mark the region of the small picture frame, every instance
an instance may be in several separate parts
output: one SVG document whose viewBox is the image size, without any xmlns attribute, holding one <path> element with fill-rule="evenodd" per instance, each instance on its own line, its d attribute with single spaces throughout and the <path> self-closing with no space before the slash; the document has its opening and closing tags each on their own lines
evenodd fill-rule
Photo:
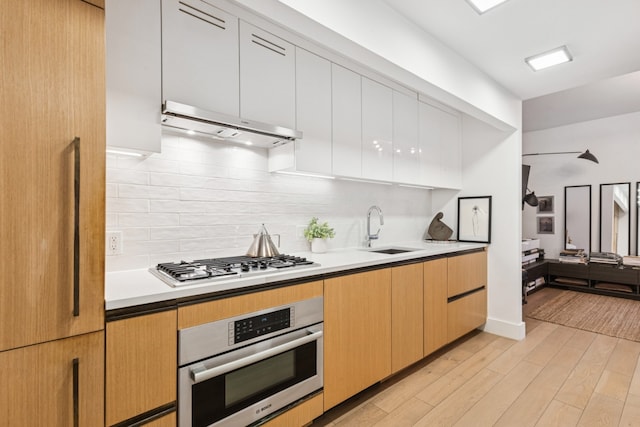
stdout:
<svg viewBox="0 0 640 427">
<path fill-rule="evenodd" d="M 538 200 L 537 211 L 538 214 L 549 214 L 554 213 L 554 196 L 538 196 Z"/>
<path fill-rule="evenodd" d="M 458 197 L 458 204 L 457 235 L 457 240 L 463 242 L 491 243 L 491 206 L 492 196 L 481 196 L 479 197 Z"/>
<path fill-rule="evenodd" d="M 537 234 L 554 234 L 555 230 L 554 217 L 552 216 L 537 216 Z"/>
</svg>

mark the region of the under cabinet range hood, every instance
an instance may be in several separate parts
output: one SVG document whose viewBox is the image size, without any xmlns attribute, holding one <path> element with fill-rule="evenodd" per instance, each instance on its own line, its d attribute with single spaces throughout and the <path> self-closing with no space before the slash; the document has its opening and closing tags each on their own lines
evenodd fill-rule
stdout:
<svg viewBox="0 0 640 427">
<path fill-rule="evenodd" d="M 191 133 L 205 134 L 217 140 L 246 145 L 265 148 L 270 148 L 285 144 L 296 139 L 302 138 L 302 132 L 278 126 L 243 119 L 236 117 L 204 110 L 191 106 L 172 101 L 165 101 L 162 107 L 161 121 L 163 126 L 177 129 Z"/>
</svg>

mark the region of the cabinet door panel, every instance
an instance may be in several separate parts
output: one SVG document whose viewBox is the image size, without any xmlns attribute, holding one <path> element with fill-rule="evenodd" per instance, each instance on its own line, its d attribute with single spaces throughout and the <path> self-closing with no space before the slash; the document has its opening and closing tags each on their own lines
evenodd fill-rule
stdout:
<svg viewBox="0 0 640 427">
<path fill-rule="evenodd" d="M 333 174 L 337 175 L 357 178 L 362 176 L 362 160 L 361 156 L 362 146 L 362 134 L 361 77 L 356 73 L 332 63 L 332 121 L 333 125 L 332 134 L 332 146 Z"/>
<path fill-rule="evenodd" d="M 362 177 L 368 179 L 391 181 L 393 177 L 392 168 L 393 164 L 392 119 L 392 89 L 362 76 Z"/>
<path fill-rule="evenodd" d="M 296 128 L 295 117 L 295 50 L 293 45 L 244 21 L 240 21 L 240 116 L 245 119 L 292 128 Z"/>
<path fill-rule="evenodd" d="M 239 60 L 238 35 L 238 18 L 199 0 L 162 0 L 162 98 L 194 106 L 203 109 L 235 116 L 239 116 Z"/>
<path fill-rule="evenodd" d="M 392 372 L 396 372 L 419 360 L 423 357 L 423 274 L 423 265 L 420 263 L 392 268 Z"/>
<path fill-rule="evenodd" d="M 159 120 L 161 104 L 161 22 L 160 3 L 156 0 L 138 0 L 134 2 L 125 2 L 118 0 L 109 0 L 106 10 L 106 20 L 107 128 L 107 146 L 146 152 L 161 152 L 161 126 Z"/>
<path fill-rule="evenodd" d="M 462 152 L 461 127 L 460 118 L 453 114 L 442 111 L 440 114 L 440 144 L 444 151 L 441 159 L 441 163 L 443 176 L 443 186 L 450 188 L 461 188 L 462 184 L 461 162 Z"/>
<path fill-rule="evenodd" d="M 103 331 L 21 348 L 0 353 L 0 374 L 2 378 L 0 389 L 0 418 L 5 426 L 55 426 L 66 427 L 74 425 L 74 382 L 77 382 L 77 425 L 89 427 L 104 425 L 104 336 Z M 77 363 L 74 369 L 74 359 Z"/>
<path fill-rule="evenodd" d="M 299 48 L 296 51 L 296 128 L 303 132 L 303 139 L 295 141 L 296 170 L 326 174 L 331 174 L 331 62 Z"/>
<path fill-rule="evenodd" d="M 447 330 L 447 259 L 443 258 L 424 263 L 424 356 L 430 354 L 448 343 Z"/>
<path fill-rule="evenodd" d="M 176 401 L 177 339 L 177 310 L 163 312 L 109 322 L 106 326 L 106 425 L 112 425 L 169 403 Z"/>
<path fill-rule="evenodd" d="M 420 114 L 419 119 L 420 157 L 420 180 L 422 184 L 448 188 L 460 188 L 461 182 L 461 137 L 460 118 L 453 114 L 426 103 L 420 102 L 419 106 Z"/>
<path fill-rule="evenodd" d="M 4 3 L 0 23 L 3 33 L 11 42 L 0 45 L 0 63 L 2 68 L 0 123 L 0 186 L 3 192 L 0 208 L 0 233 L 2 237 L 0 279 L 0 351 L 12 348 L 102 329 L 104 320 L 104 239 L 105 137 L 104 10 L 77 0 L 29 0 Z M 79 161 L 80 184 L 79 199 L 79 257 L 74 262 L 74 146 L 72 142 L 76 136 L 80 138 Z M 79 304 L 74 304 L 74 264 L 79 266 Z M 74 305 L 79 309 L 79 316 L 73 316 Z"/>
<path fill-rule="evenodd" d="M 486 322 L 487 312 L 487 291 L 486 288 L 449 303 L 447 308 L 448 314 L 447 318 L 448 341 L 450 342 L 481 326 Z"/>
<path fill-rule="evenodd" d="M 411 97 L 399 92 L 393 91 L 393 180 L 396 182 L 412 184 L 419 184 L 420 162 L 420 149 L 418 135 L 418 105 L 417 96 Z"/>
<path fill-rule="evenodd" d="M 324 315 L 324 407 L 325 411 L 391 374 L 391 312 L 390 308 L 391 290 L 391 269 L 384 269 L 325 280 Z"/>
<path fill-rule="evenodd" d="M 487 286 L 487 255 L 486 251 L 482 251 L 473 253 L 451 257 L 448 261 L 448 297 L 453 297 L 478 288 L 482 286 Z"/>
</svg>

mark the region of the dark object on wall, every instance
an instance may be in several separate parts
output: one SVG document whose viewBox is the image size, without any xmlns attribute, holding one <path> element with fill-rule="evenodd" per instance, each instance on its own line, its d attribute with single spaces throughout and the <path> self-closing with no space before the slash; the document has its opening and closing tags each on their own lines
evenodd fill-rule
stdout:
<svg viewBox="0 0 640 427">
<path fill-rule="evenodd" d="M 579 151 L 552 152 L 544 153 L 534 153 L 522 154 L 523 157 L 526 156 L 549 155 L 562 154 L 581 154 L 577 158 L 589 160 L 595 163 L 599 164 L 598 159 L 587 149 L 583 154 Z"/>
<path fill-rule="evenodd" d="M 529 205 L 533 207 L 538 206 L 539 202 L 537 197 L 533 191 L 530 193 L 525 195 L 522 202 L 523 204 L 523 208 L 525 202 Z"/>
<path fill-rule="evenodd" d="M 454 231 L 443 222 L 441 220 L 444 216 L 442 212 L 438 212 L 432 221 L 428 228 L 428 233 L 433 240 L 444 241 L 448 240 L 451 236 Z"/>
</svg>

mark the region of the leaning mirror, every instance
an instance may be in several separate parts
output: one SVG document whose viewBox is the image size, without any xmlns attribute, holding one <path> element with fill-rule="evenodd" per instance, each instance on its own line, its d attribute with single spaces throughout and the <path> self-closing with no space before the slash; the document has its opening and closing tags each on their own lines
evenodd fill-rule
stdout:
<svg viewBox="0 0 640 427">
<path fill-rule="evenodd" d="M 599 252 L 611 252 L 623 256 L 630 255 L 631 218 L 630 207 L 630 183 L 622 183 L 600 184 L 600 219 Z"/>
<path fill-rule="evenodd" d="M 567 186 L 564 193 L 565 203 L 565 209 L 564 222 L 565 226 L 564 235 L 564 249 L 583 249 L 587 254 L 590 253 L 591 235 L 591 185 L 583 185 L 581 186 Z"/>
</svg>

